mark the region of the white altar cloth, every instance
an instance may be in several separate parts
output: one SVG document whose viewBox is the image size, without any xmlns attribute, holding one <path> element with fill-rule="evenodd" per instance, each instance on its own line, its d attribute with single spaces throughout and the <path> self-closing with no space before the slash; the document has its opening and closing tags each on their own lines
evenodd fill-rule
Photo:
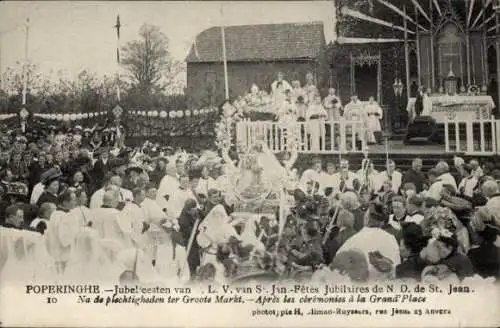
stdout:
<svg viewBox="0 0 500 328">
<path fill-rule="evenodd" d="M 451 96 L 445 95 L 433 95 L 424 100 L 424 110 L 422 114 L 433 117 L 437 123 L 444 123 L 445 119 L 452 120 L 456 119 L 463 120 L 490 119 L 492 114 L 492 110 L 495 106 L 494 102 L 491 96 L 485 95 L 474 96 L 462 95 Z M 407 107 L 410 118 L 415 118 L 415 106 L 416 98 L 410 98 Z"/>
</svg>

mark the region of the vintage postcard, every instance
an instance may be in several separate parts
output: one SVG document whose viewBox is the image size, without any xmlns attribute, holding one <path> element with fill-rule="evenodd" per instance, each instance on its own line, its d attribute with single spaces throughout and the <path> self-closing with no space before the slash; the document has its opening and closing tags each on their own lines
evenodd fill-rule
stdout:
<svg viewBox="0 0 500 328">
<path fill-rule="evenodd" d="M 0 1 L 0 326 L 257 327 L 498 327 L 500 302 L 500 0 L 336 0 L 324 1 Z"/>
</svg>

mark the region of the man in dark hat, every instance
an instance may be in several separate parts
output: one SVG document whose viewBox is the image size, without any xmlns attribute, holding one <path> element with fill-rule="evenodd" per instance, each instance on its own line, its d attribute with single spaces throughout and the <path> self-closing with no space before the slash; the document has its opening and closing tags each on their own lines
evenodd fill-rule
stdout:
<svg viewBox="0 0 500 328">
<path fill-rule="evenodd" d="M 117 157 L 110 160 L 109 163 L 110 170 L 115 174 L 120 176 L 123 180 L 125 178 L 126 174 L 127 166 L 127 162 L 129 162 L 125 159 L 120 157 Z"/>
<path fill-rule="evenodd" d="M 417 223 L 409 222 L 404 224 L 402 230 L 402 237 L 400 243 L 401 256 L 403 260 L 402 263 L 396 266 L 396 278 L 400 279 L 405 278 L 411 278 L 420 281 L 422 272 L 427 264 L 420 258 L 420 253 L 427 244 L 430 237 L 424 235 L 422 228 Z"/>
<path fill-rule="evenodd" d="M 129 190 L 133 190 L 136 188 L 144 188 L 145 186 L 143 180 L 142 182 L 140 176 L 143 172 L 143 170 L 138 164 L 132 163 L 131 163 L 125 171 L 125 177 L 123 182 L 123 186 L 124 188 Z"/>
<path fill-rule="evenodd" d="M 41 181 L 44 185 L 44 190 L 38 199 L 36 204 L 40 207 L 41 204 L 45 203 L 49 203 L 58 204 L 58 199 L 60 188 L 60 178 L 62 177 L 62 173 L 58 167 L 48 170 L 42 177 L 42 181 Z"/>
<path fill-rule="evenodd" d="M 156 186 L 157 189 L 162 179 L 166 174 L 166 167 L 169 162 L 167 158 L 165 157 L 158 157 L 156 161 L 156 165 L 154 170 L 149 174 L 150 181 L 154 183 Z"/>
<path fill-rule="evenodd" d="M 26 184 L 19 182 L 12 182 L 7 185 L 7 191 L 0 204 L 0 223 L 6 216 L 5 211 L 9 206 L 13 205 L 17 205 L 22 209 L 24 214 L 25 223 L 26 227 L 37 215 L 38 207 L 28 204 L 28 188 Z"/>
<path fill-rule="evenodd" d="M 97 155 L 98 159 L 95 163 L 93 168 L 92 175 L 97 184 L 96 188 L 101 188 L 103 185 L 103 180 L 107 173 L 111 171 L 111 168 L 109 164 L 109 150 L 106 148 L 101 148 L 96 151 L 95 155 Z"/>
</svg>

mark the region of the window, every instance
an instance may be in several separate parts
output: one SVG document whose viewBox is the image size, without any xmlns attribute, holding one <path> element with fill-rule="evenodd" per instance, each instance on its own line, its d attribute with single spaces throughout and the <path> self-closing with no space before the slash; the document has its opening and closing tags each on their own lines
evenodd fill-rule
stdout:
<svg viewBox="0 0 500 328">
<path fill-rule="evenodd" d="M 440 81 L 444 80 L 451 70 L 459 79 L 463 79 L 465 70 L 464 67 L 466 60 L 464 54 L 464 41 L 461 33 L 455 24 L 449 23 L 443 27 L 438 39 L 438 72 Z"/>
</svg>

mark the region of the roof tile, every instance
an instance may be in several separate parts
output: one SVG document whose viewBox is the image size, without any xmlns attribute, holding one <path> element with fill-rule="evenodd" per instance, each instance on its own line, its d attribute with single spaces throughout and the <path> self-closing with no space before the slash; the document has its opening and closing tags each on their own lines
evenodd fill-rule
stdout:
<svg viewBox="0 0 500 328">
<path fill-rule="evenodd" d="M 226 51 L 227 61 L 287 60 L 292 59 L 313 59 L 317 57 L 325 41 L 323 26 L 322 22 L 313 22 L 309 23 L 297 23 L 231 26 L 225 27 Z M 222 62 L 222 36 L 220 27 L 212 27 L 197 35 L 195 40 L 185 62 Z"/>
</svg>

